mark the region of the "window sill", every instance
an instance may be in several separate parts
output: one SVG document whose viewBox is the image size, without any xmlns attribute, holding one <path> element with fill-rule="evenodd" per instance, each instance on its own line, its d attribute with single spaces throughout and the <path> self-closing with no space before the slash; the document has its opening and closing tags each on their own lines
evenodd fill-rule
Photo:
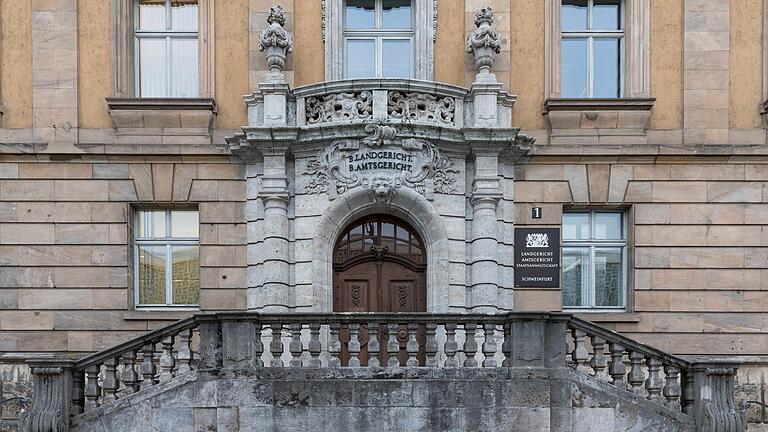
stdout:
<svg viewBox="0 0 768 432">
<path fill-rule="evenodd" d="M 127 321 L 143 320 L 160 321 L 176 321 L 187 318 L 196 313 L 200 313 L 199 309 L 184 308 L 180 310 L 176 309 L 149 309 L 125 311 L 123 313 L 123 319 Z"/>
<path fill-rule="evenodd" d="M 216 105 L 214 99 L 208 98 L 116 98 L 106 98 L 110 116 L 118 134 L 137 135 L 198 135 L 209 136 L 216 114 Z"/>
<path fill-rule="evenodd" d="M 600 323 L 635 323 L 639 322 L 639 318 L 638 314 L 630 312 L 620 311 L 596 310 L 564 310 L 565 313 L 570 313 L 579 318 L 593 322 Z"/>
<path fill-rule="evenodd" d="M 654 98 L 584 99 L 558 98 L 546 99 L 544 106 L 544 114 L 547 126 L 554 137 L 560 136 L 567 137 L 581 136 L 585 137 L 594 136 L 645 136 L 649 126 L 650 112 L 655 102 Z"/>
</svg>

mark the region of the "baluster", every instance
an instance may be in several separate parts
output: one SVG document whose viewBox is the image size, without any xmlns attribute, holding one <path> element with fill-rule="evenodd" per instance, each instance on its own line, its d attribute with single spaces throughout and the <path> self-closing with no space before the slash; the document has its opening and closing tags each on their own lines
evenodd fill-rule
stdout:
<svg viewBox="0 0 768 432">
<path fill-rule="evenodd" d="M 408 341 L 406 345 L 406 350 L 409 356 L 406 362 L 406 366 L 413 367 L 418 365 L 418 361 L 416 357 L 418 353 L 419 349 L 419 344 L 416 338 L 417 324 L 415 323 L 408 323 L 407 325 L 409 336 Z"/>
<path fill-rule="evenodd" d="M 693 406 L 695 399 L 694 377 L 691 372 L 686 371 L 683 376 L 683 382 L 684 384 L 682 392 L 682 411 L 686 414 L 692 415 Z"/>
<path fill-rule="evenodd" d="M 681 387 L 679 383 L 679 379 L 680 371 L 678 367 L 671 365 L 664 365 L 664 370 L 666 377 L 666 383 L 663 389 L 663 394 L 666 399 L 666 405 L 675 410 L 680 410 Z"/>
<path fill-rule="evenodd" d="M 426 352 L 426 367 L 438 367 L 438 361 L 436 355 L 437 355 L 438 347 L 436 336 L 437 324 L 433 322 L 426 324 L 426 335 L 427 333 L 425 350 Z"/>
<path fill-rule="evenodd" d="M 487 323 L 483 325 L 484 335 L 484 342 L 482 348 L 485 358 L 482 364 L 483 367 L 491 368 L 492 367 L 497 367 L 497 363 L 495 356 L 497 349 L 497 345 L 494 336 L 496 324 Z"/>
<path fill-rule="evenodd" d="M 349 328 L 350 338 L 348 345 L 349 358 L 348 367 L 360 367 L 361 363 L 359 357 L 361 346 L 359 339 L 359 335 L 360 325 L 356 323 L 352 323 L 347 327 Z"/>
<path fill-rule="evenodd" d="M 387 367 L 396 367 L 400 365 L 398 357 L 400 345 L 397 339 L 398 325 L 397 323 L 387 323 L 388 332 L 388 336 L 387 347 L 388 356 Z"/>
<path fill-rule="evenodd" d="M 660 374 L 661 363 L 658 358 L 651 356 L 646 361 L 648 372 L 648 377 L 645 382 L 645 387 L 648 394 L 648 399 L 653 401 L 662 402 L 661 392 L 663 384 Z"/>
<path fill-rule="evenodd" d="M 159 382 L 166 382 L 173 378 L 173 369 L 175 365 L 175 360 L 173 354 L 174 336 L 170 335 L 163 338 L 161 342 L 162 348 L 162 352 L 159 361 L 160 369 Z"/>
<path fill-rule="evenodd" d="M 503 325 L 504 331 L 504 341 L 502 345 L 502 349 L 504 356 L 502 366 L 507 367 L 512 367 L 512 323 L 508 322 Z"/>
<path fill-rule="evenodd" d="M 153 357 L 155 344 L 153 343 L 147 343 L 142 349 L 143 359 L 140 368 L 140 372 L 143 378 L 140 384 L 140 389 L 143 390 L 152 387 L 155 383 L 154 379 L 156 372 L 156 368 Z"/>
<path fill-rule="evenodd" d="M 379 358 L 380 344 L 378 338 L 378 323 L 374 322 L 370 322 L 368 325 L 368 334 L 369 338 L 368 347 L 368 358 L 367 367 L 380 367 L 380 362 Z"/>
<path fill-rule="evenodd" d="M 446 340 L 444 348 L 444 351 L 446 355 L 445 367 L 458 367 L 458 362 L 456 358 L 456 354 L 458 349 L 458 344 L 455 337 L 456 329 L 457 326 L 456 323 L 445 323 L 446 335 Z"/>
<path fill-rule="evenodd" d="M 272 359 L 270 365 L 272 367 L 284 367 L 284 364 L 281 357 L 282 357 L 284 347 L 282 341 L 282 332 L 283 324 L 271 324 L 270 328 L 272 332 L 272 339 L 270 343 L 270 351 L 272 355 Z"/>
<path fill-rule="evenodd" d="M 611 356 L 611 363 L 609 369 L 613 384 L 618 387 L 624 389 L 626 388 L 625 376 L 626 370 L 623 360 L 624 349 L 623 345 L 616 343 L 610 343 L 609 348 Z"/>
<path fill-rule="evenodd" d="M 629 358 L 631 366 L 627 379 L 631 387 L 632 392 L 638 395 L 642 395 L 644 393 L 642 386 L 645 380 L 645 375 L 642 369 L 643 364 L 645 359 L 642 353 L 635 351 L 631 351 L 629 354 Z"/>
<path fill-rule="evenodd" d="M 294 324 L 290 324 L 290 330 L 292 338 L 289 344 L 289 349 L 292 357 L 290 361 L 290 367 L 301 367 L 302 365 L 301 357 L 303 350 L 303 345 L 301 341 L 301 336 L 302 324 L 292 323 Z"/>
<path fill-rule="evenodd" d="M 473 323 L 464 323 L 465 336 L 466 336 L 463 350 L 466 356 L 464 363 L 464 367 L 477 367 L 477 362 L 475 358 L 476 353 L 478 348 L 475 336 L 477 325 Z"/>
<path fill-rule="evenodd" d="M 121 375 L 121 380 L 123 384 L 123 388 L 122 390 L 125 395 L 133 394 L 137 389 L 137 386 L 139 379 L 138 373 L 136 372 L 135 365 L 137 354 L 137 350 L 130 350 L 122 354 L 122 363 L 123 369 Z"/>
<path fill-rule="evenodd" d="M 605 339 L 596 335 L 592 337 L 593 355 L 590 364 L 594 372 L 596 378 L 606 381 L 608 380 L 607 370 L 608 363 L 608 359 L 604 352 L 605 346 Z"/>
<path fill-rule="evenodd" d="M 191 340 L 192 336 L 192 329 L 181 330 L 179 334 L 179 348 L 176 356 L 177 362 L 176 377 L 191 370 L 190 364 L 192 360 Z"/>
<path fill-rule="evenodd" d="M 117 398 L 116 393 L 119 386 L 117 378 L 117 366 L 118 362 L 116 357 L 112 357 L 105 360 L 104 364 L 105 366 L 105 371 L 102 383 L 103 395 L 101 403 L 104 404 L 115 401 Z"/>
<path fill-rule="evenodd" d="M 256 367 L 263 367 L 264 365 L 261 357 L 264 351 L 264 345 L 262 340 L 263 334 L 263 328 L 262 323 L 258 322 L 254 324 L 255 329 L 254 350 L 255 359 L 255 363 Z"/>
<path fill-rule="evenodd" d="M 329 364 L 330 367 L 340 367 L 341 365 L 339 356 L 341 351 L 341 343 L 339 337 L 340 323 L 331 323 L 330 326 L 330 338 L 328 350 L 330 355 Z"/>
<path fill-rule="evenodd" d="M 99 365 L 91 365 L 86 368 L 85 404 L 85 410 L 86 412 L 96 408 L 98 405 L 98 399 L 100 395 L 100 389 L 98 385 L 98 381 Z"/>
<path fill-rule="evenodd" d="M 320 331 L 321 325 L 318 323 L 312 323 L 309 325 L 310 333 L 310 340 L 308 344 L 308 348 L 310 355 L 309 366 L 312 367 L 317 368 L 321 367 L 321 363 L 320 356 L 322 349 L 322 345 L 319 338 Z"/>
<path fill-rule="evenodd" d="M 73 372 L 73 382 L 71 402 L 71 413 L 76 415 L 83 412 L 84 394 L 84 371 L 76 369 Z"/>
<path fill-rule="evenodd" d="M 586 342 L 586 334 L 583 330 L 577 329 L 572 329 L 574 344 L 574 349 L 572 353 L 572 359 L 576 366 L 576 371 L 588 374 L 590 373 L 590 369 L 588 365 L 589 355 Z"/>
</svg>

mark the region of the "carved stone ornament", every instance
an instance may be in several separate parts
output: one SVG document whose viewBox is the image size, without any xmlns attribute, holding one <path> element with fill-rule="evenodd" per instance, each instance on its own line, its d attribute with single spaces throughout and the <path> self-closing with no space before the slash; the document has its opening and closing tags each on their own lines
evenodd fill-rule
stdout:
<svg viewBox="0 0 768 432">
<path fill-rule="evenodd" d="M 501 47 L 501 42 L 499 33 L 492 28 L 493 18 L 493 12 L 491 7 L 484 7 L 475 13 L 475 25 L 478 27 L 468 36 L 466 51 L 474 56 L 476 69 L 489 71 L 495 58 L 495 54 L 500 53 Z"/>
<path fill-rule="evenodd" d="M 284 68 L 287 53 L 292 49 L 293 45 L 291 34 L 283 28 L 285 21 L 285 15 L 282 7 L 278 5 L 271 7 L 267 20 L 269 24 L 260 34 L 259 45 L 260 51 L 265 51 L 266 60 L 271 72 L 281 72 Z"/>
<path fill-rule="evenodd" d="M 306 106 L 305 110 L 307 124 L 315 124 L 342 121 L 358 121 L 372 118 L 373 110 L 373 97 L 371 91 L 362 91 L 360 92 L 334 93 L 315 97 L 311 97 L 306 100 Z"/>
<path fill-rule="evenodd" d="M 454 97 L 439 97 L 426 93 L 390 91 L 388 95 L 388 114 L 393 118 L 408 121 L 430 122 L 440 125 L 454 125 L 455 107 Z"/>
<path fill-rule="evenodd" d="M 345 139 L 335 141 L 321 156 L 309 160 L 303 174 L 308 177 L 305 189 L 306 194 L 315 194 L 328 193 L 331 200 L 351 189 L 361 187 L 369 190 L 374 201 L 379 202 L 388 202 L 400 187 L 409 187 L 431 199 L 433 192 L 447 194 L 456 192 L 458 170 L 450 159 L 443 157 L 436 146 L 429 142 L 411 138 L 401 139 L 396 137 L 396 131 L 392 126 L 368 124 L 365 129 L 369 136 L 359 140 Z"/>
</svg>

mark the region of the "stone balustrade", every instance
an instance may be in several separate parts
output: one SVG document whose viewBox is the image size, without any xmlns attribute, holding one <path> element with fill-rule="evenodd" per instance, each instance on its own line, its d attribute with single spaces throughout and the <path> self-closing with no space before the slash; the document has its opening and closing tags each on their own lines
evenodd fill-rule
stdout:
<svg viewBox="0 0 768 432">
<path fill-rule="evenodd" d="M 287 96 L 287 103 L 273 107 L 265 96 L 274 90 L 273 85 L 263 84 L 261 91 L 245 97 L 245 101 L 249 111 L 249 125 L 253 127 L 269 125 L 272 117 L 280 115 L 287 109 L 287 126 L 305 127 L 319 125 L 374 122 L 403 123 L 451 128 L 474 127 L 473 117 L 476 91 L 448 84 L 420 80 L 378 78 L 324 82 L 283 91 Z M 493 107 L 494 117 L 498 114 L 497 127 L 511 127 L 511 113 L 516 98 L 501 90 L 500 86 L 489 90 L 497 100 Z"/>
<path fill-rule="evenodd" d="M 609 384 L 615 389 L 694 417 L 704 431 L 743 431 L 746 423 L 733 401 L 733 380 L 737 365 L 722 363 L 691 363 L 567 314 L 521 313 L 491 315 L 471 314 L 381 314 L 377 313 L 291 314 L 218 313 L 197 315 L 99 353 L 77 360 L 30 360 L 35 380 L 35 398 L 31 409 L 23 419 L 24 431 L 62 430 L 67 421 L 66 413 L 76 416 L 191 373 L 238 374 L 260 368 L 365 368 L 371 370 L 426 368 L 441 370 L 456 368 L 573 368 L 578 372 Z"/>
</svg>

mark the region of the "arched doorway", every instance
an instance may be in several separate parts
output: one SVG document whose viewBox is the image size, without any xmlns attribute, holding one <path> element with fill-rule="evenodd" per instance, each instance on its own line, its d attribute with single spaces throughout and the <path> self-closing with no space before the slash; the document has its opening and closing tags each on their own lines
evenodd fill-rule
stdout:
<svg viewBox="0 0 768 432">
<path fill-rule="evenodd" d="M 402 220 L 386 215 L 372 215 L 356 221 L 349 225 L 342 233 L 336 243 L 333 256 L 334 284 L 334 300 L 333 311 L 338 312 L 426 312 L 426 292 L 425 279 L 427 258 L 423 241 L 413 228 Z"/>
</svg>

